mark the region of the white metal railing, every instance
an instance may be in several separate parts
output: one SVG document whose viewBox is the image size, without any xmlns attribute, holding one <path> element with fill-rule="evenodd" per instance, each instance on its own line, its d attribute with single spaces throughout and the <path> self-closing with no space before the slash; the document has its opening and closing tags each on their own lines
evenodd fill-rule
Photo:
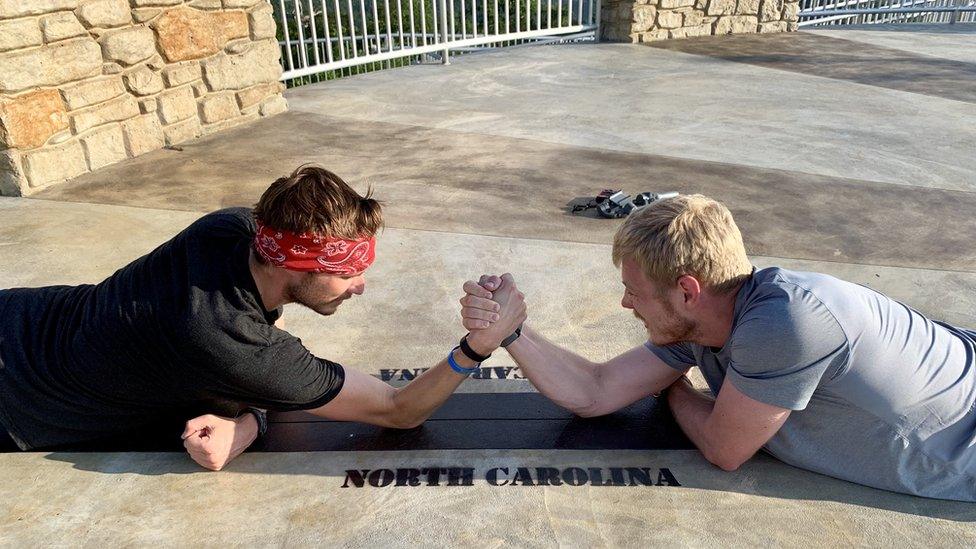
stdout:
<svg viewBox="0 0 976 549">
<path fill-rule="evenodd" d="M 891 23 L 943 23 L 970 22 L 976 21 L 976 0 L 800 0 L 799 26 L 812 26 Z"/>
<path fill-rule="evenodd" d="M 283 80 L 287 80 L 364 65 L 434 54 L 445 64 L 449 62 L 450 52 L 562 38 L 578 38 L 598 35 L 600 0 L 272 0 L 282 52 Z"/>
</svg>

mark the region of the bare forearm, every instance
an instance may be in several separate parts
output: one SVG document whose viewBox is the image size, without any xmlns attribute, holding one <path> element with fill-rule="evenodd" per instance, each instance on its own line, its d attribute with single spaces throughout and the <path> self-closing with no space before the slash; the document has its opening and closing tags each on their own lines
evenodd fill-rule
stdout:
<svg viewBox="0 0 976 549">
<path fill-rule="evenodd" d="M 393 407 L 397 426 L 410 428 L 420 425 L 438 408 L 444 403 L 462 382 L 466 379 L 468 375 L 455 372 L 450 366 L 446 358 L 439 362 L 432 368 L 419 376 L 406 386 L 394 390 L 393 401 Z M 476 364 L 459 351 L 454 351 L 455 362 L 460 366 L 466 368 L 472 367 Z"/>
<path fill-rule="evenodd" d="M 679 380 L 668 389 L 667 398 L 672 414 L 683 431 L 709 461 L 715 463 L 715 456 L 719 455 L 716 438 L 710 429 L 709 419 L 714 409 L 714 400 L 701 393 L 682 380 Z"/>
<path fill-rule="evenodd" d="M 507 347 L 509 353 L 521 368 L 523 373 L 540 392 L 561 406 L 578 413 L 592 407 L 598 393 L 598 365 L 550 342 L 526 325 L 520 338 Z"/>
</svg>

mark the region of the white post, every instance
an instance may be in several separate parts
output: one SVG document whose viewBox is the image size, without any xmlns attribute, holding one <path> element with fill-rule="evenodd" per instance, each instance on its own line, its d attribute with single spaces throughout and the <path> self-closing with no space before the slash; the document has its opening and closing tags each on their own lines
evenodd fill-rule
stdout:
<svg viewBox="0 0 976 549">
<path fill-rule="evenodd" d="M 442 41 L 446 47 L 442 50 L 442 64 L 446 65 L 450 65 L 449 50 L 447 46 L 449 33 L 447 19 L 447 4 L 446 0 L 439 0 L 440 21 Z"/>
</svg>

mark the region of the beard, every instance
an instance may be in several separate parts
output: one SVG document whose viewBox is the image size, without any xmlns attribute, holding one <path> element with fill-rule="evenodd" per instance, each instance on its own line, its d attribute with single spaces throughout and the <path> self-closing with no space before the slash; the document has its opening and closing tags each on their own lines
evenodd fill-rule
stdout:
<svg viewBox="0 0 976 549">
<path fill-rule="evenodd" d="M 291 301 L 299 304 L 321 315 L 326 316 L 334 314 L 341 303 L 350 296 L 345 294 L 334 299 L 324 301 L 316 295 L 312 288 L 312 278 L 306 278 L 297 284 L 289 288 L 289 292 Z"/>
<path fill-rule="evenodd" d="M 635 310 L 633 312 L 634 316 L 643 321 L 647 329 L 648 336 L 651 343 L 657 346 L 664 346 L 688 341 L 692 341 L 698 325 L 690 320 L 680 317 L 677 312 L 669 302 L 663 301 L 665 313 L 652 324 L 648 322 Z"/>
</svg>

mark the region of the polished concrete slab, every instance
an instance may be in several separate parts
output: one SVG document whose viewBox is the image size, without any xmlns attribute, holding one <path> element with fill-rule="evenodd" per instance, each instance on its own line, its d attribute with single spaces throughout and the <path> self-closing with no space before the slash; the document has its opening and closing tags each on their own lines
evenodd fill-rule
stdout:
<svg viewBox="0 0 976 549">
<path fill-rule="evenodd" d="M 618 222 L 568 214 L 567 203 L 616 183 L 630 190 L 704 192 L 729 203 L 742 226 L 754 264 L 825 272 L 878 289 L 937 319 L 976 328 L 976 276 L 972 222 L 976 168 L 972 103 L 687 53 L 630 45 L 580 45 L 521 49 L 458 58 L 450 67 L 416 66 L 289 91 L 292 113 L 113 166 L 31 199 L 0 199 L 0 287 L 95 282 L 162 242 L 211 208 L 252 204 L 267 183 L 305 161 L 319 161 L 386 202 L 389 226 L 380 237 L 378 259 L 368 276 L 367 291 L 327 318 L 289 305 L 284 322 L 314 352 L 399 386 L 443 357 L 461 335 L 457 301 L 463 281 L 485 272 L 512 271 L 527 296 L 531 324 L 549 338 L 598 361 L 643 342 L 643 329 L 620 304 L 619 272 L 611 265 L 609 238 Z M 974 505 L 904 496 L 829 479 L 759 455 L 734 474 L 710 466 L 695 450 L 674 450 L 682 440 L 673 432 L 651 445 L 667 424 L 649 399 L 617 418 L 580 421 L 542 400 L 504 352 L 497 352 L 427 427 L 404 433 L 278 416 L 270 437 L 332 452 L 247 452 L 221 473 L 204 472 L 180 452 L 48 452 L 0 454 L 0 545 L 249 545 L 405 546 L 410 545 L 624 546 L 919 545 L 973 546 L 976 542 Z M 969 40 L 951 32 L 942 58 L 957 61 Z M 913 33 L 913 48 L 934 47 L 935 41 Z M 858 29 L 874 47 L 893 46 Z"/>
<path fill-rule="evenodd" d="M 684 546 L 703 547 L 810 546 L 811 541 L 826 546 L 972 546 L 976 541 L 976 508 L 971 504 L 909 498 L 808 473 L 761 455 L 731 475 L 709 465 L 694 451 L 602 451 L 498 451 L 332 452 L 276 454 L 245 453 L 229 469 L 217 474 L 203 473 L 178 454 L 4 454 L 4 476 L 31 482 L 0 482 L 0 529 L 9 545 L 86 546 L 297 546 L 386 547 L 429 546 L 608 547 Z M 612 478 L 614 468 L 647 469 L 653 485 L 591 486 L 592 469 L 597 469 L 604 483 Z M 401 469 L 455 469 L 455 486 L 444 471 L 433 487 L 425 474 L 419 486 L 386 484 Z M 538 485 L 536 468 L 555 469 L 579 482 L 584 471 L 588 481 L 581 485 Z M 358 488 L 355 480 L 365 471 L 367 480 Z M 671 478 L 657 479 L 666 468 Z M 496 486 L 487 479 L 493 469 Z"/>
<path fill-rule="evenodd" d="M 848 40 L 838 33 L 828 35 L 803 33 L 743 34 L 730 37 L 715 36 L 694 40 L 672 40 L 649 43 L 652 47 L 718 58 L 734 62 L 846 81 L 872 86 L 972 103 L 976 103 L 976 61 L 966 62 L 929 55 L 915 54 L 905 50 L 871 44 L 867 40 L 856 41 Z M 964 42 L 970 49 L 976 46 L 976 33 L 972 33 Z"/>
<path fill-rule="evenodd" d="M 303 162 L 316 160 L 363 188 L 369 184 L 386 204 L 391 227 L 599 243 L 609 242 L 619 222 L 571 215 L 566 205 L 580 197 L 593 196 L 604 188 L 622 188 L 632 193 L 648 190 L 706 194 L 727 204 L 740 223 L 748 250 L 757 255 L 969 271 L 976 267 L 976 225 L 970 222 L 976 207 L 976 192 L 904 187 L 792 171 L 550 143 L 386 123 L 360 121 L 354 124 L 342 118 L 293 112 L 177 151 L 162 151 L 77 179 L 74 183 L 37 195 L 46 199 L 102 202 L 171 209 L 209 211 L 223 206 L 254 204 L 269 182 Z"/>
<path fill-rule="evenodd" d="M 853 25 L 842 28 L 836 27 L 806 27 L 803 32 L 811 34 L 825 36 L 910 52 L 919 55 L 924 55 L 970 63 L 976 63 L 976 23 L 958 23 L 954 25 L 934 24 Z"/>
</svg>

